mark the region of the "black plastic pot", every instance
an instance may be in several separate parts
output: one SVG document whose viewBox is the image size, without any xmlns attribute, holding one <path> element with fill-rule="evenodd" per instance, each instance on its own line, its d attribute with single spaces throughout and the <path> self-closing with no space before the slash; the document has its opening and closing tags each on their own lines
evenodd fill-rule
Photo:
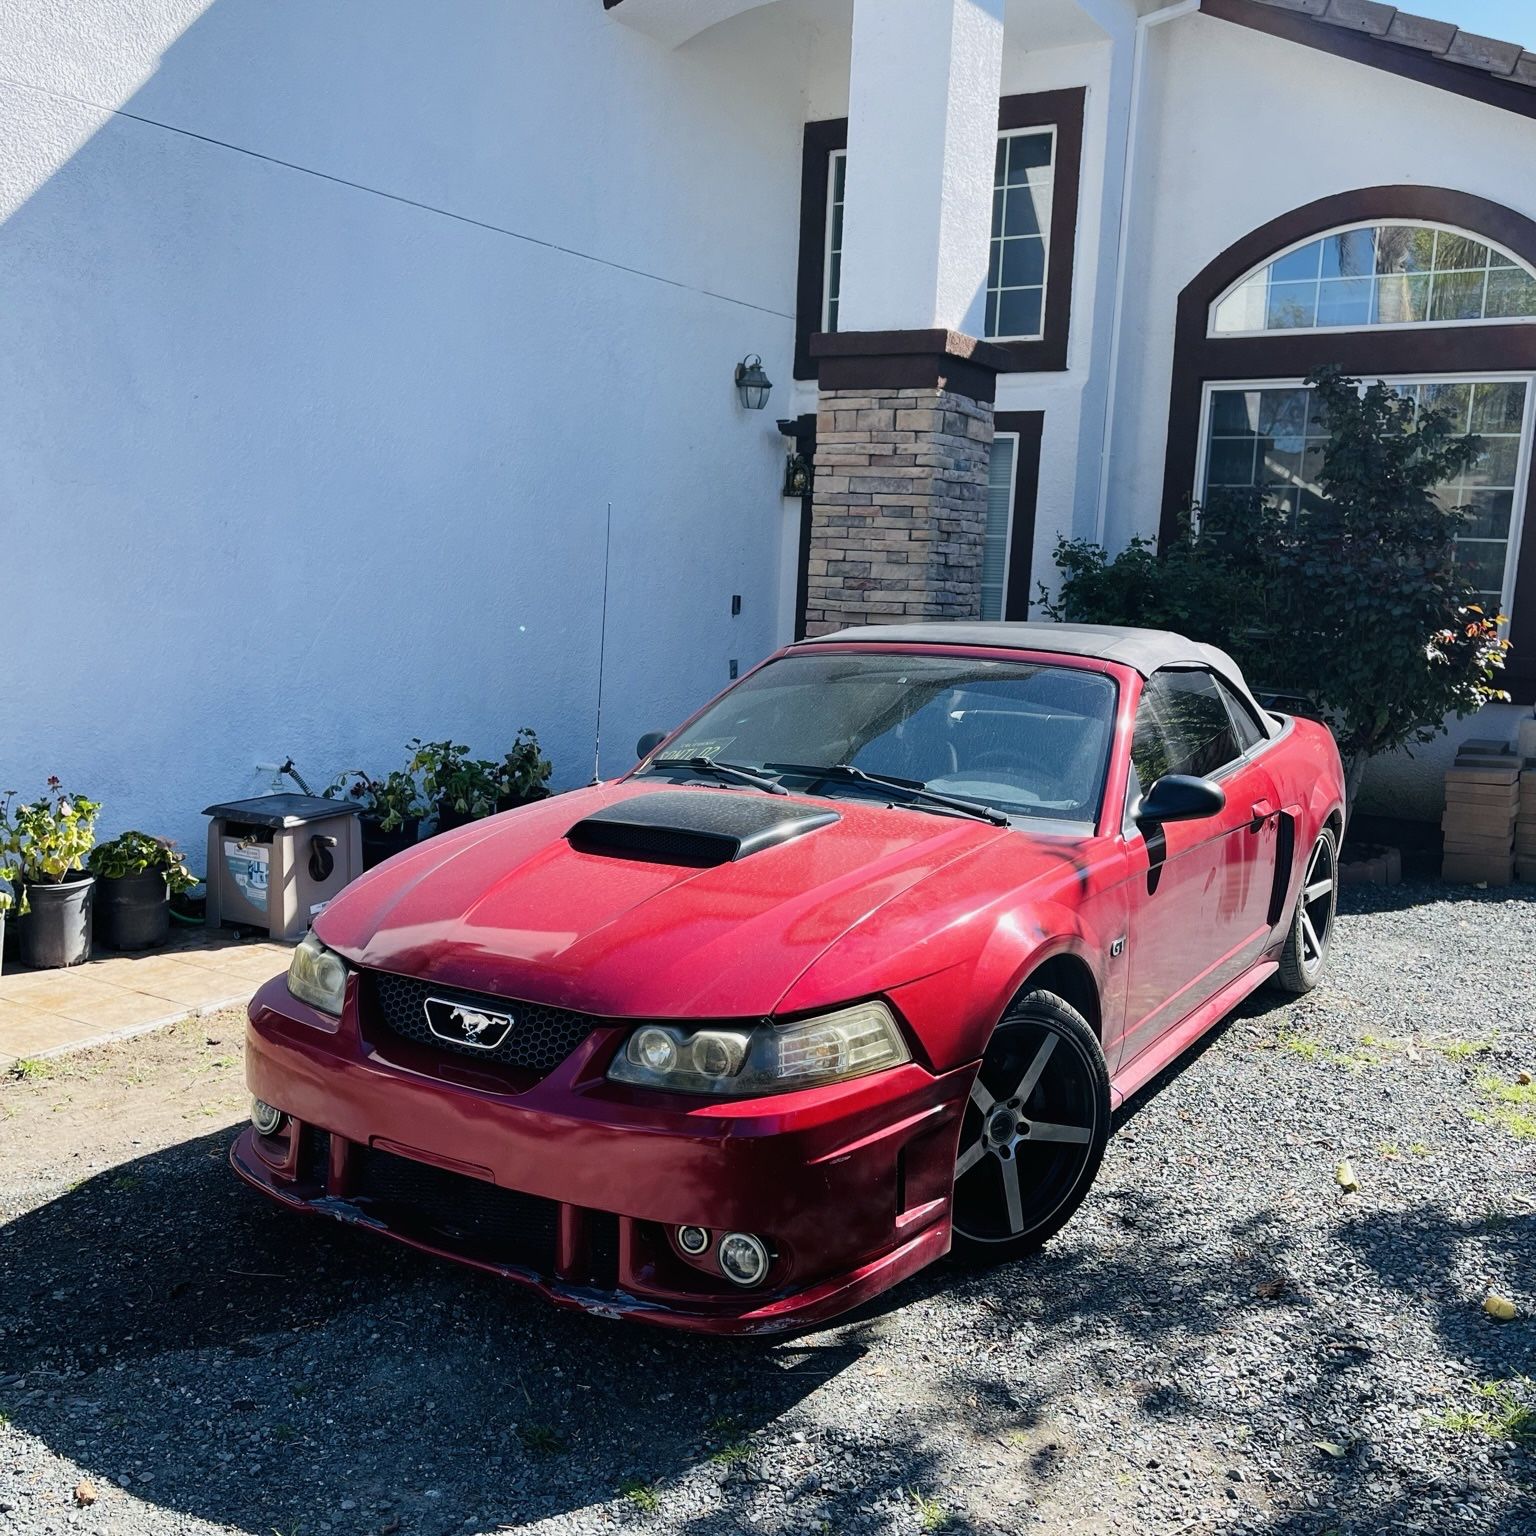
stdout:
<svg viewBox="0 0 1536 1536">
<path fill-rule="evenodd" d="M 389 831 L 382 830 L 378 819 L 362 816 L 360 822 L 363 870 L 372 869 L 389 858 L 407 850 L 418 841 L 420 826 L 419 818 L 406 819 L 399 828 Z"/>
<path fill-rule="evenodd" d="M 517 794 L 498 796 L 496 803 L 496 810 L 500 812 L 530 804 L 548 797 L 549 791 L 543 787 L 539 787 L 529 794 Z"/>
<path fill-rule="evenodd" d="M 20 926 L 20 959 L 25 965 L 37 968 L 61 968 L 83 963 L 91 956 L 93 895 L 96 882 L 94 875 L 78 874 L 56 883 L 27 883 L 27 895 L 30 911 Z"/>
<path fill-rule="evenodd" d="M 132 951 L 154 948 L 166 942 L 169 934 L 169 890 L 164 873 L 158 870 L 148 870 L 124 876 L 99 878 L 94 899 L 96 936 L 103 945 L 117 950 Z"/>
<path fill-rule="evenodd" d="M 468 824 L 477 819 L 473 814 L 456 810 L 452 805 L 445 802 L 439 802 L 437 806 L 436 829 L 438 833 L 454 830 Z"/>
</svg>

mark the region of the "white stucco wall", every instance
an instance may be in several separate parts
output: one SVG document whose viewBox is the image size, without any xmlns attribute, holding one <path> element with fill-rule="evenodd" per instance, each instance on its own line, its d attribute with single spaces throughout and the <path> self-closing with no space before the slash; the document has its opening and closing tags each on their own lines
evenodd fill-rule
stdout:
<svg viewBox="0 0 1536 1536">
<path fill-rule="evenodd" d="M 1106 228 L 1104 217 L 1105 178 L 1115 148 L 1109 138 L 1112 115 L 1111 72 L 1115 62 L 1114 47 L 1108 39 L 1049 49 L 1029 49 L 1018 43 L 1004 51 L 1003 95 L 1086 87 L 1067 369 L 1058 372 L 1000 375 L 997 385 L 997 411 L 1044 411 L 1031 584 L 1032 602 L 1041 582 L 1054 587 L 1057 574 L 1052 557 L 1058 536 L 1091 536 L 1097 488 L 1092 474 L 1082 463 L 1085 447 L 1090 468 L 1094 464 L 1103 418 L 1102 402 L 1092 387 L 1107 366 L 1108 336 L 1102 327 L 1106 300 L 1099 279 L 1106 263 L 1112 262 L 1114 231 Z"/>
<path fill-rule="evenodd" d="M 537 728 L 565 785 L 591 775 L 605 504 L 614 506 L 603 771 L 621 769 L 640 730 L 670 724 L 775 644 L 784 505 L 778 496 L 790 370 L 800 141 L 810 34 L 768 5 L 671 50 L 572 0 L 422 7 L 416 0 L 342 0 L 297 9 L 256 0 L 80 0 L 66 8 L 3 0 L 0 41 L 13 82 L 0 98 L 0 574 L 8 640 L 0 685 L 0 786 L 38 793 L 48 773 L 104 801 L 103 834 L 134 825 L 180 838 L 200 868 L 203 805 L 268 787 L 255 765 L 292 755 L 312 784 L 347 766 L 392 767 L 410 736 L 453 737 L 496 757 L 523 723 Z M 780 386 L 761 414 L 738 408 L 731 369 L 754 351 Z"/>
<path fill-rule="evenodd" d="M 1536 122 L 1197 13 L 1157 29 L 1149 37 L 1143 135 L 1134 197 L 1119 389 L 1115 402 L 1107 538 L 1117 548 L 1134 533 L 1155 534 L 1159 518 L 1178 293 L 1210 260 L 1244 234 L 1288 210 L 1333 193 L 1380 184 L 1416 183 L 1440 185 L 1484 196 L 1536 217 Z M 1373 765 L 1361 807 L 1437 819 L 1442 799 L 1439 777 L 1457 742 L 1469 735 L 1513 738 L 1518 709 L 1494 708 L 1473 719 L 1451 723 L 1451 735 L 1407 758 Z"/>
<path fill-rule="evenodd" d="M 1063 372 L 1001 375 L 995 404 L 998 410 L 1045 412 L 1031 583 L 1054 582 L 1053 550 L 1058 536 L 1089 536 L 1094 532 L 1104 408 L 1096 387 L 1107 369 L 1109 287 L 1118 228 L 1118 174 L 1124 143 L 1124 119 L 1116 116 L 1115 101 L 1128 90 L 1129 39 L 1115 44 L 1092 19 L 1057 0 L 1033 9 L 1016 1 L 1007 7 L 1000 95 L 1086 87 L 1068 366 Z M 830 25 L 815 49 L 808 84 L 808 115 L 815 120 L 843 115 L 848 111 L 847 34 Z M 795 411 L 816 410 L 816 382 L 800 381 L 795 388 Z M 784 605 L 789 612 L 793 593 L 793 571 L 787 571 Z M 1106 177 L 1111 221 L 1105 219 Z"/>
<path fill-rule="evenodd" d="M 1149 36 L 1139 183 L 1133 198 L 1131 254 L 1111 478 L 1108 535 L 1115 542 L 1156 529 L 1166 434 L 1175 311 L 1179 292 L 1216 254 L 1268 219 L 1329 194 L 1380 184 L 1429 183 L 1481 195 L 1536 216 L 1536 122 L 1433 88 L 1196 13 L 1155 30 Z"/>
</svg>

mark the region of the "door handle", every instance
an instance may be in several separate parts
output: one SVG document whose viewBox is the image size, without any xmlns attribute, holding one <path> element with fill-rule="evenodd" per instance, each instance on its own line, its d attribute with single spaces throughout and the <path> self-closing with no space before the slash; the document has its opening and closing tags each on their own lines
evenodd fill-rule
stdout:
<svg viewBox="0 0 1536 1536">
<path fill-rule="evenodd" d="M 1268 819 L 1275 814 L 1275 807 L 1269 799 L 1263 798 L 1253 803 L 1251 807 L 1251 830 L 1258 831 Z"/>
</svg>

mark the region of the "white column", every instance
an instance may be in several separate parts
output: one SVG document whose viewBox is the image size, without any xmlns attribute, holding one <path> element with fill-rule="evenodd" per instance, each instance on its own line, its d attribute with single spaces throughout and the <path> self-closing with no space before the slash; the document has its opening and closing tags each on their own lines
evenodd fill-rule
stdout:
<svg viewBox="0 0 1536 1536">
<path fill-rule="evenodd" d="M 848 145 L 838 329 L 856 331 L 942 328 L 979 336 L 983 327 L 1003 38 L 1003 0 L 854 0 Z"/>
</svg>

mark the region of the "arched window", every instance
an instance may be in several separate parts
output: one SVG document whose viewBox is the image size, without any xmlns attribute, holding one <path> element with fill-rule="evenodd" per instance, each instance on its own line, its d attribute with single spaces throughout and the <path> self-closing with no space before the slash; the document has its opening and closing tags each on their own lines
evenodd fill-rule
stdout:
<svg viewBox="0 0 1536 1536">
<path fill-rule="evenodd" d="M 1331 194 L 1256 227 L 1212 259 L 1181 291 L 1177 315 L 1161 537 L 1175 538 L 1183 508 L 1221 495 L 1259 492 L 1273 506 L 1301 519 L 1321 494 L 1320 471 L 1326 432 L 1304 379 L 1326 363 L 1365 381 L 1384 380 L 1420 408 L 1434 407 L 1482 443 L 1477 461 L 1435 493 L 1444 504 L 1468 511 L 1457 533 L 1457 559 L 1485 607 L 1509 615 L 1513 651 L 1503 679 L 1521 701 L 1536 696 L 1536 460 L 1536 219 L 1470 193 L 1422 185 L 1395 185 Z"/>
<path fill-rule="evenodd" d="M 1209 334 L 1213 337 L 1253 336 L 1282 331 L 1319 331 L 1428 325 L 1446 326 L 1536 320 L 1536 274 L 1512 253 L 1483 238 L 1448 225 L 1409 221 L 1384 220 L 1336 229 L 1286 248 L 1228 288 L 1210 308 Z"/>
</svg>

